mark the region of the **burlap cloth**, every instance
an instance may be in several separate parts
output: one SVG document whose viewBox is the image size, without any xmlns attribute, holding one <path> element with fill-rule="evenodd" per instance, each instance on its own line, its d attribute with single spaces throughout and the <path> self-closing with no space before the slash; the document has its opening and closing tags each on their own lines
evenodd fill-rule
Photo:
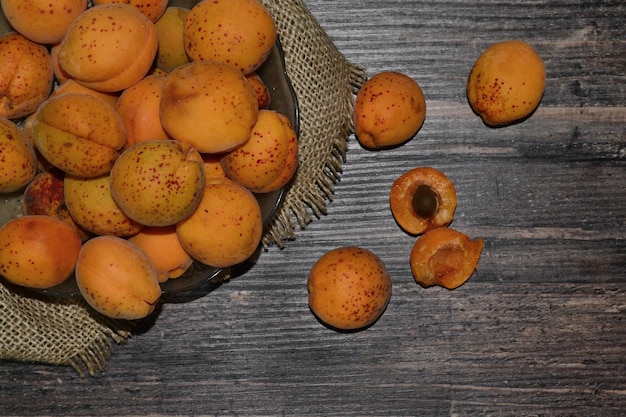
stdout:
<svg viewBox="0 0 626 417">
<path fill-rule="evenodd" d="M 365 79 L 364 69 L 349 63 L 338 50 L 301 0 L 261 0 L 275 19 L 285 55 L 287 72 L 298 98 L 300 114 L 300 163 L 295 180 L 286 193 L 283 201 L 263 238 L 265 248 L 274 244 L 282 248 L 285 241 L 295 238 L 295 229 L 304 227 L 315 218 L 325 214 L 327 203 L 332 199 L 334 185 L 339 179 L 349 136 L 353 129 L 351 117 L 354 95 Z M 103 370 L 116 344 L 123 343 L 132 335 L 132 323 L 107 319 L 94 312 L 83 302 L 73 299 L 62 299 L 37 296 L 0 284 L 0 359 L 72 366 L 81 375 L 95 375 Z"/>
</svg>

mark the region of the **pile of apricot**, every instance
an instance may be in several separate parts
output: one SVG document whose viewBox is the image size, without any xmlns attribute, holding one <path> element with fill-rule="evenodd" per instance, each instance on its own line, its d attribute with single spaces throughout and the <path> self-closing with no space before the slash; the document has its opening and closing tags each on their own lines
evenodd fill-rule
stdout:
<svg viewBox="0 0 626 417">
<path fill-rule="evenodd" d="M 82 296 L 95 310 L 113 318 L 138 319 L 151 313 L 161 294 L 159 283 L 182 275 L 196 261 L 219 269 L 243 262 L 252 255 L 260 243 L 263 227 L 261 209 L 254 193 L 268 193 L 282 188 L 291 180 L 297 168 L 298 146 L 294 128 L 285 116 L 269 109 L 270 92 L 255 71 L 265 62 L 278 37 L 270 12 L 257 0 L 200 1 L 190 8 L 168 7 L 167 0 L 95 1 L 90 7 L 85 0 L 34 2 L 1 0 L 3 13 L 15 30 L 0 36 L 0 193 L 23 192 L 24 216 L 16 217 L 0 228 L 0 275 L 15 284 L 36 288 L 51 288 L 74 274 Z"/>
</svg>

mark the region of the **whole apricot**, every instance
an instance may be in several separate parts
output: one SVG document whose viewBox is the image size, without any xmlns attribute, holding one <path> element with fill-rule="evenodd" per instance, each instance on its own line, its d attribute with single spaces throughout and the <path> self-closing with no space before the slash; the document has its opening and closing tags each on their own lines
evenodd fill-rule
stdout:
<svg viewBox="0 0 626 417">
<path fill-rule="evenodd" d="M 68 174 L 64 180 L 64 198 L 67 209 L 74 220 L 80 227 L 92 233 L 100 235 L 129 236 L 133 235 L 142 229 L 143 225 L 131 219 L 122 211 L 113 198 L 111 191 L 110 178 L 108 174 L 99 177 L 85 178 L 76 177 Z"/>
<path fill-rule="evenodd" d="M 189 145 L 173 140 L 156 140 L 137 143 L 123 152 L 115 163 L 111 171 L 111 192 L 118 205 L 128 217 L 146 226 L 165 226 L 174 224 L 188 217 L 196 208 L 200 202 L 204 185 L 203 161 L 201 155 Z"/>
<path fill-rule="evenodd" d="M 257 0 L 205 0 L 196 4 L 187 15 L 183 33 L 185 49 L 191 60 L 212 60 L 230 64 L 234 66 L 245 74 L 249 74 L 258 68 L 266 59 L 276 41 L 277 33 L 273 18 L 261 2 Z"/>
<path fill-rule="evenodd" d="M 259 113 L 257 121 L 253 127 L 249 139 L 242 145 L 224 156 L 221 161 L 223 167 L 228 177 L 256 193 L 263 193 L 276 190 L 286 185 L 295 173 L 298 163 L 298 143 L 296 134 L 287 117 L 275 111 L 262 109 Z"/>
<path fill-rule="evenodd" d="M 189 269 L 193 262 L 192 258 L 183 248 L 177 235 L 175 226 L 154 227 L 146 227 L 134 235 L 128 238 L 129 241 L 135 244 L 143 250 L 150 258 L 153 262 L 157 270 L 158 278 L 159 282 L 164 282 L 171 278 L 178 278 Z"/>
<path fill-rule="evenodd" d="M 165 131 L 175 139 L 189 144 L 202 153 L 218 153 L 230 150 L 244 143 L 249 138 L 250 132 L 258 117 L 258 106 L 256 94 L 244 75 L 233 66 L 213 61 L 195 61 L 174 69 L 167 77 L 162 91 L 160 113 Z"/>
<path fill-rule="evenodd" d="M 247 74 L 246 77 L 248 81 L 251 85 L 256 93 L 259 109 L 269 109 L 271 102 L 271 95 L 269 90 L 267 86 L 261 77 L 255 72 L 249 74 Z"/>
<path fill-rule="evenodd" d="M 121 94 L 116 104 L 116 109 L 124 125 L 127 135 L 127 140 L 126 147 L 129 147 L 139 142 L 150 140 L 166 140 L 171 138 L 165 131 L 160 120 L 160 103 L 163 86 L 165 82 L 165 77 L 160 75 L 149 75 L 134 85 L 124 90 Z"/>
<path fill-rule="evenodd" d="M 398 72 L 384 71 L 373 76 L 364 83 L 357 95 L 354 110 L 354 123 L 356 136 L 360 144 L 365 148 L 374 149 L 386 148 L 399 145 L 409 140 L 415 136 L 423 124 L 426 113 L 425 97 L 418 83 L 407 75 Z"/>
<path fill-rule="evenodd" d="M 0 117 L 0 194 L 12 192 L 22 189 L 32 180 L 36 173 L 37 169 L 37 159 L 34 149 L 28 141 L 24 132 L 14 123 L 6 118 Z"/>
<path fill-rule="evenodd" d="M 144 15 L 134 7 L 124 4 L 103 4 L 89 8 L 76 18 L 70 26 L 59 46 L 57 58 L 59 67 L 73 79 L 90 88 L 100 91 L 113 92 L 120 91 L 133 85 L 143 78 L 152 66 L 158 46 L 157 34 L 153 23 Z"/>
<path fill-rule="evenodd" d="M 213 178 L 206 182 L 201 201 L 197 209 L 188 217 L 176 225 L 176 230 L 183 248 L 195 259 L 204 264 L 218 268 L 228 267 L 243 262 L 253 254 L 259 245 L 262 235 L 263 226 L 261 209 L 256 198 L 249 190 L 229 179 Z"/>
<path fill-rule="evenodd" d="M 429 230 L 416 240 L 410 255 L 410 267 L 416 282 L 425 287 L 436 286 L 441 286 L 448 289 L 455 289 L 467 281 L 475 271 L 485 242 L 480 238 L 473 240 L 463 233 L 447 227 Z"/>
<path fill-rule="evenodd" d="M 159 44 L 155 63 L 157 67 L 169 73 L 174 69 L 190 62 L 190 60 L 185 50 L 183 38 L 183 29 L 189 9 L 181 7 L 176 7 L 172 6 L 167 8 L 164 13 L 155 23 Z"/>
<path fill-rule="evenodd" d="M 92 95 L 79 93 L 66 93 L 47 99 L 37 110 L 30 130 L 34 144 L 43 157 L 51 164 L 67 173 L 81 177 L 95 177 L 109 173 L 119 154 L 119 150 L 126 144 L 126 133 L 122 122 L 115 110 L 103 100 Z"/>
<path fill-rule="evenodd" d="M 334 328 L 342 330 L 352 330 L 361 329 L 374 323 L 383 313 L 390 299 L 392 292 L 392 281 L 382 261 L 371 251 L 357 247 L 341 247 L 329 251 L 320 257 L 311 270 L 308 279 L 309 305 L 312 311 L 321 321 Z"/>
<path fill-rule="evenodd" d="M 58 219 L 43 215 L 27 215 L 11 220 L 0 228 L 0 275 L 4 276 L 7 280 L 17 285 L 33 288 L 49 288 L 61 283 L 71 276 L 76 264 L 81 246 L 81 241 L 75 228 Z"/>
<path fill-rule="evenodd" d="M 147 17 L 150 21 L 155 22 L 162 16 L 166 9 L 168 4 L 168 0 L 93 0 L 93 5 L 110 4 L 116 3 L 119 4 L 125 4 L 134 7 Z"/>
<path fill-rule="evenodd" d="M 540 102 L 544 92 L 546 81 L 546 74 L 544 62 L 534 49 L 527 43 L 521 40 L 509 40 L 496 43 L 488 47 L 478 58 L 472 68 L 467 83 L 467 96 L 472 109 L 481 117 L 485 124 L 492 126 L 505 126 L 525 119 L 536 109 Z"/>
<path fill-rule="evenodd" d="M 111 318 L 132 320 L 146 317 L 154 310 L 161 295 L 161 289 L 158 281 L 156 268 L 148 256 L 139 247 L 123 238 L 112 236 L 96 236 L 85 243 L 79 253 L 75 271 L 76 280 L 81 294 L 90 306 L 100 313 Z"/>
<path fill-rule="evenodd" d="M 2 11 L 7 20 L 16 31 L 34 42 L 42 44 L 55 44 L 61 41 L 69 26 L 75 18 L 87 8 L 87 0 L 31 0 L 27 1 L 19 0 L 1 0 Z"/>
<path fill-rule="evenodd" d="M 15 32 L 8 32 L 0 37 L 0 97 L 0 117 L 11 119 L 17 119 L 33 113 L 37 108 L 51 93 L 54 78 L 51 55 L 43 45 L 38 44 Z"/>
</svg>

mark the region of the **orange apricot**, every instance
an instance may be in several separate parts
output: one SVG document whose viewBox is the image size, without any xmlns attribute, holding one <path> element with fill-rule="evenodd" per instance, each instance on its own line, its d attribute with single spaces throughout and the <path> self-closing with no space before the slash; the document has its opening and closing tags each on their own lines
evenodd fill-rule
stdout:
<svg viewBox="0 0 626 417">
<path fill-rule="evenodd" d="M 17 124 L 5 118 L 0 117 L 0 194 L 17 191 L 25 187 L 33 178 L 37 171 L 37 160 L 35 152 L 31 144 L 24 133 Z"/>
<path fill-rule="evenodd" d="M 87 0 L 31 0 L 27 1 L 19 0 L 1 0 L 2 11 L 7 20 L 16 31 L 34 42 L 42 44 L 54 44 L 60 42 L 73 20 L 87 8 Z"/>
<path fill-rule="evenodd" d="M 416 282 L 425 287 L 436 286 L 441 286 L 448 289 L 455 289 L 467 281 L 475 271 L 485 243 L 482 238 L 472 240 L 466 235 L 453 229 L 444 227 L 429 230 L 416 240 L 410 255 L 410 267 Z"/>
<path fill-rule="evenodd" d="M 211 178 L 206 183 L 201 201 L 197 209 L 188 217 L 177 224 L 176 230 L 181 243 L 185 250 L 195 259 L 204 264 L 218 268 L 228 267 L 242 262 L 249 258 L 256 250 L 261 240 L 263 227 L 261 209 L 256 198 L 249 190 L 231 180 L 219 178 Z"/>
<path fill-rule="evenodd" d="M 309 305 L 312 311 L 321 321 L 334 328 L 342 330 L 352 330 L 361 329 L 374 323 L 383 313 L 390 299 L 392 292 L 392 281 L 382 261 L 371 251 L 357 247 L 340 247 L 327 252 L 319 258 L 311 270 L 308 279 L 307 284 L 309 295 Z"/>
<path fill-rule="evenodd" d="M 354 110 L 354 117 L 355 133 L 359 142 L 363 147 L 371 149 L 379 149 L 399 145 L 409 140 L 416 135 L 425 120 L 426 106 L 424 95 L 418 83 L 405 74 L 391 71 L 384 71 L 373 76 L 364 83 L 357 95 Z"/>
<path fill-rule="evenodd" d="M 496 43 L 488 47 L 478 58 L 472 68 L 467 81 L 467 97 L 472 108 L 488 126 L 505 126 L 525 119 L 536 109 L 540 102 L 544 92 L 546 80 L 545 66 L 542 59 L 528 43 L 520 40 L 510 40 Z"/>
<path fill-rule="evenodd" d="M 124 4 L 104 4 L 94 6 L 88 9 L 75 19 L 68 29 L 67 33 L 60 44 L 57 57 L 59 67 L 72 78 L 84 85 L 95 90 L 110 92 L 120 91 L 133 85 L 143 78 L 151 68 L 155 57 L 158 45 L 157 33 L 153 23 L 144 15 L 134 7 Z"/>
<path fill-rule="evenodd" d="M 155 22 L 162 16 L 166 9 L 168 4 L 168 0 L 93 0 L 93 5 L 109 4 L 113 4 L 113 3 L 130 5 L 134 7 L 147 17 L 150 21 Z"/>
<path fill-rule="evenodd" d="M 134 85 L 124 90 L 121 94 L 116 104 L 116 109 L 125 127 L 127 135 L 127 148 L 139 142 L 150 140 L 166 140 L 171 138 L 163 128 L 160 117 L 160 105 L 162 89 L 165 82 L 165 77 L 158 75 L 149 75 Z"/>
<path fill-rule="evenodd" d="M 443 172 L 431 167 L 419 167 L 407 171 L 395 180 L 391 187 L 389 200 L 392 213 L 399 226 L 409 234 L 417 235 L 431 229 L 448 225 L 452 222 L 457 203 L 457 199 L 455 187 L 448 177 Z"/>
<path fill-rule="evenodd" d="M 189 58 L 185 50 L 183 38 L 183 29 L 186 18 L 190 10 L 182 7 L 168 7 L 160 18 L 154 23 L 157 30 L 159 44 L 155 63 L 157 67 L 169 73 L 174 69 L 190 62 Z"/>
<path fill-rule="evenodd" d="M 208 154 L 204 153 L 206 154 L 202 154 L 203 164 L 204 166 L 205 180 L 212 178 L 228 178 L 228 177 L 222 166 L 221 160 L 226 154 Z"/>
<path fill-rule="evenodd" d="M 223 167 L 228 177 L 241 184 L 253 192 L 262 193 L 273 191 L 285 186 L 295 173 L 298 163 L 298 143 L 296 134 L 287 117 L 275 111 L 262 109 L 259 112 L 257 121 L 253 127 L 248 140 L 242 145 L 225 155 L 221 161 Z"/>
<path fill-rule="evenodd" d="M 177 235 L 175 226 L 154 227 L 146 227 L 134 235 L 128 238 L 129 241 L 135 244 L 143 250 L 153 262 L 157 270 L 158 278 L 159 282 L 164 282 L 171 278 L 178 278 L 192 265 L 193 260 L 189 254 L 183 248 Z"/>
<path fill-rule="evenodd" d="M 47 49 L 42 45 L 34 42 L 16 32 L 8 32 L 0 37 L 0 97 L 0 117 L 11 119 L 17 119 L 32 114 L 37 108 L 51 93 L 54 77 L 51 56 Z"/>
<path fill-rule="evenodd" d="M 186 51 L 191 60 L 213 60 L 233 65 L 245 74 L 253 72 L 265 61 L 276 41 L 277 33 L 273 19 L 269 12 L 259 0 L 206 0 L 198 3 L 192 8 L 187 16 L 183 33 L 184 43 Z"/>
<path fill-rule="evenodd" d="M 69 93 L 76 93 L 92 95 L 101 99 L 111 106 L 115 107 L 118 99 L 118 95 L 114 93 L 110 93 L 94 90 L 83 85 L 79 83 L 72 79 L 69 79 L 62 83 L 51 93 L 50 97 L 54 97 L 62 94 Z"/>
<path fill-rule="evenodd" d="M 269 90 L 267 86 L 259 75 L 255 72 L 252 73 L 248 74 L 247 73 L 246 77 L 248 81 L 252 86 L 257 96 L 258 103 L 259 109 L 269 109 L 271 102 L 271 96 Z"/>
</svg>

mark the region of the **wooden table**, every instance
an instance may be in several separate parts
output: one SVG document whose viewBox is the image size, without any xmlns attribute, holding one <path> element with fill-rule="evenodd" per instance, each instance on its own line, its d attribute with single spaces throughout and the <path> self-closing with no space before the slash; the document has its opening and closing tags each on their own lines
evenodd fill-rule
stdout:
<svg viewBox="0 0 626 417">
<path fill-rule="evenodd" d="M 306 0 L 307 5 L 348 59 L 367 68 L 369 76 L 384 69 L 405 72 L 421 84 L 427 99 L 427 120 L 416 138 L 400 148 L 379 152 L 366 151 L 351 137 L 346 163 L 327 214 L 315 220 L 282 250 L 272 246 L 250 271 L 205 296 L 186 303 L 164 305 L 154 323 L 117 349 L 102 375 L 80 379 L 72 368 L 0 362 L 0 415 L 122 415 L 133 414 L 346 416 L 350 415 L 481 416 L 624 416 L 626 411 L 626 10 L 624 1 L 518 1 Z M 414 239 L 397 228 L 388 207 L 388 191 L 394 179 L 410 168 L 429 165 L 444 171 L 454 181 L 459 197 L 453 227 L 486 242 L 477 273 L 463 286 L 453 291 L 436 288 L 424 289 L 414 282 L 407 262 Z M 393 279 L 393 295 L 385 314 L 372 328 L 348 335 L 327 329 L 316 320 L 308 309 L 306 282 L 309 269 L 323 252 L 342 245 L 360 245 L 381 256 Z M 489 129 L 470 111 L 465 94 L 465 81 L 474 60 L 490 43 L 509 38 L 528 40 L 545 60 L 548 77 L 543 103 L 529 121 L 502 129 Z"/>
</svg>

